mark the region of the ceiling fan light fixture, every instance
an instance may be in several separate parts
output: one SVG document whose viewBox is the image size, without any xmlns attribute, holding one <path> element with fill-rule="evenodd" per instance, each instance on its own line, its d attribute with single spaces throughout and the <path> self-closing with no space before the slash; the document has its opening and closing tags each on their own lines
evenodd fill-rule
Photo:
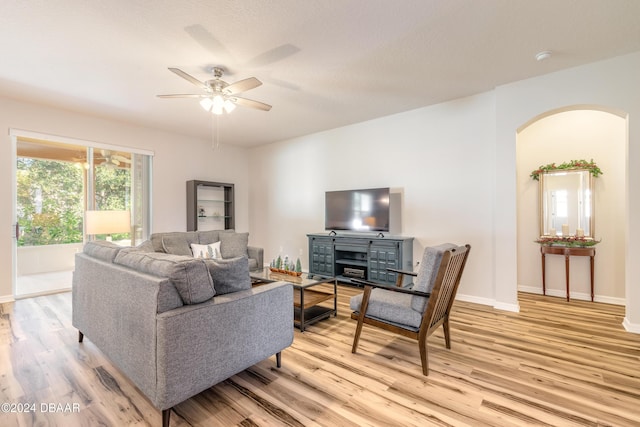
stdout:
<svg viewBox="0 0 640 427">
<path fill-rule="evenodd" d="M 212 108 L 211 110 L 213 114 L 215 114 L 219 115 L 223 113 L 224 102 L 224 98 L 219 95 L 217 95 L 213 98 L 212 103 Z"/>
<path fill-rule="evenodd" d="M 224 103 L 224 109 L 227 113 L 231 113 L 236 107 L 235 103 L 233 103 L 230 99 L 226 99 Z"/>
<path fill-rule="evenodd" d="M 203 98 L 200 102 L 200 104 L 205 111 L 210 112 L 213 106 L 213 102 L 211 98 Z"/>
</svg>

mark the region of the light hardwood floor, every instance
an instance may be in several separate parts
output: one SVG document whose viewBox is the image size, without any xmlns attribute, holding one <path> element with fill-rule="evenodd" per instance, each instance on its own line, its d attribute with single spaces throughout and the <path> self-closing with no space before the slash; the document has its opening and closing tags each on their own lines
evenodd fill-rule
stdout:
<svg viewBox="0 0 640 427">
<path fill-rule="evenodd" d="M 441 331 L 429 337 L 430 377 L 422 377 L 417 345 L 414 341 L 365 326 L 357 355 L 350 353 L 355 322 L 349 318 L 348 298 L 359 290 L 339 286 L 339 316 L 310 326 L 304 334 L 296 330 L 293 346 L 283 352 L 283 367 L 278 370 L 272 357 L 178 405 L 171 415 L 171 426 L 504 426 L 531 425 L 571 426 L 640 426 L 640 336 L 623 331 L 623 307 L 520 293 L 521 313 L 501 312 L 485 306 L 456 301 L 452 318 L 452 350 L 445 350 Z M 35 413 L 0 413 L 0 426 L 84 426 L 161 425 L 161 415 L 111 363 L 88 339 L 79 345 L 76 331 L 71 325 L 71 293 L 64 293 L 0 304 L 0 404 L 36 403 Z"/>
</svg>

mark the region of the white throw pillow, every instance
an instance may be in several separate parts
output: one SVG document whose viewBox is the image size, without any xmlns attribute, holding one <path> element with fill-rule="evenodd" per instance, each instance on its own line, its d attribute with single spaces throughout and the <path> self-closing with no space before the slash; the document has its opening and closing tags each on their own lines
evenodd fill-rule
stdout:
<svg viewBox="0 0 640 427">
<path fill-rule="evenodd" d="M 221 259 L 220 248 L 220 241 L 208 245 L 202 244 L 198 244 L 192 243 L 191 245 L 192 253 L 195 258 L 200 258 Z"/>
</svg>

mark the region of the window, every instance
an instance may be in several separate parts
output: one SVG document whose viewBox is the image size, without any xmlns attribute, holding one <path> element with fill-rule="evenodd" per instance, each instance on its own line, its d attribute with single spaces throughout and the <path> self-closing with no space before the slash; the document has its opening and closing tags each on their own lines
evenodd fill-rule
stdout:
<svg viewBox="0 0 640 427">
<path fill-rule="evenodd" d="M 122 233 L 112 236 L 114 240 L 123 240 L 128 244 L 136 244 L 146 239 L 150 232 L 150 206 L 151 158 L 149 154 L 133 152 L 121 147 L 101 148 L 69 142 L 59 142 L 43 139 L 17 136 L 16 193 L 16 219 L 19 226 L 18 246 L 82 243 L 85 238 L 83 220 L 85 210 L 126 210 L 131 212 L 133 233 Z"/>
</svg>

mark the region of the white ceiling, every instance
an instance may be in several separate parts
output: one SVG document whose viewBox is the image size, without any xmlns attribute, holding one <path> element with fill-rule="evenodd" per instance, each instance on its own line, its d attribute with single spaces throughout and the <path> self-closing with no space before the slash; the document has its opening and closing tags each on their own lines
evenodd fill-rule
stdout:
<svg viewBox="0 0 640 427">
<path fill-rule="evenodd" d="M 255 75 L 264 84 L 242 95 L 274 106 L 269 112 L 239 107 L 231 114 L 219 117 L 221 143 L 254 146 L 350 124 L 487 91 L 499 85 L 640 50 L 640 0 L 362 0 L 108 0 L 0 0 L 0 96 L 16 98 L 207 139 L 211 138 L 213 121 L 194 99 L 159 99 L 156 94 L 199 92 L 197 88 L 166 69 L 175 66 L 199 79 L 208 80 L 210 67 L 220 64 L 228 70 L 224 79 L 229 83 Z M 552 58 L 539 62 L 533 56 L 544 49 L 554 51 Z"/>
</svg>

